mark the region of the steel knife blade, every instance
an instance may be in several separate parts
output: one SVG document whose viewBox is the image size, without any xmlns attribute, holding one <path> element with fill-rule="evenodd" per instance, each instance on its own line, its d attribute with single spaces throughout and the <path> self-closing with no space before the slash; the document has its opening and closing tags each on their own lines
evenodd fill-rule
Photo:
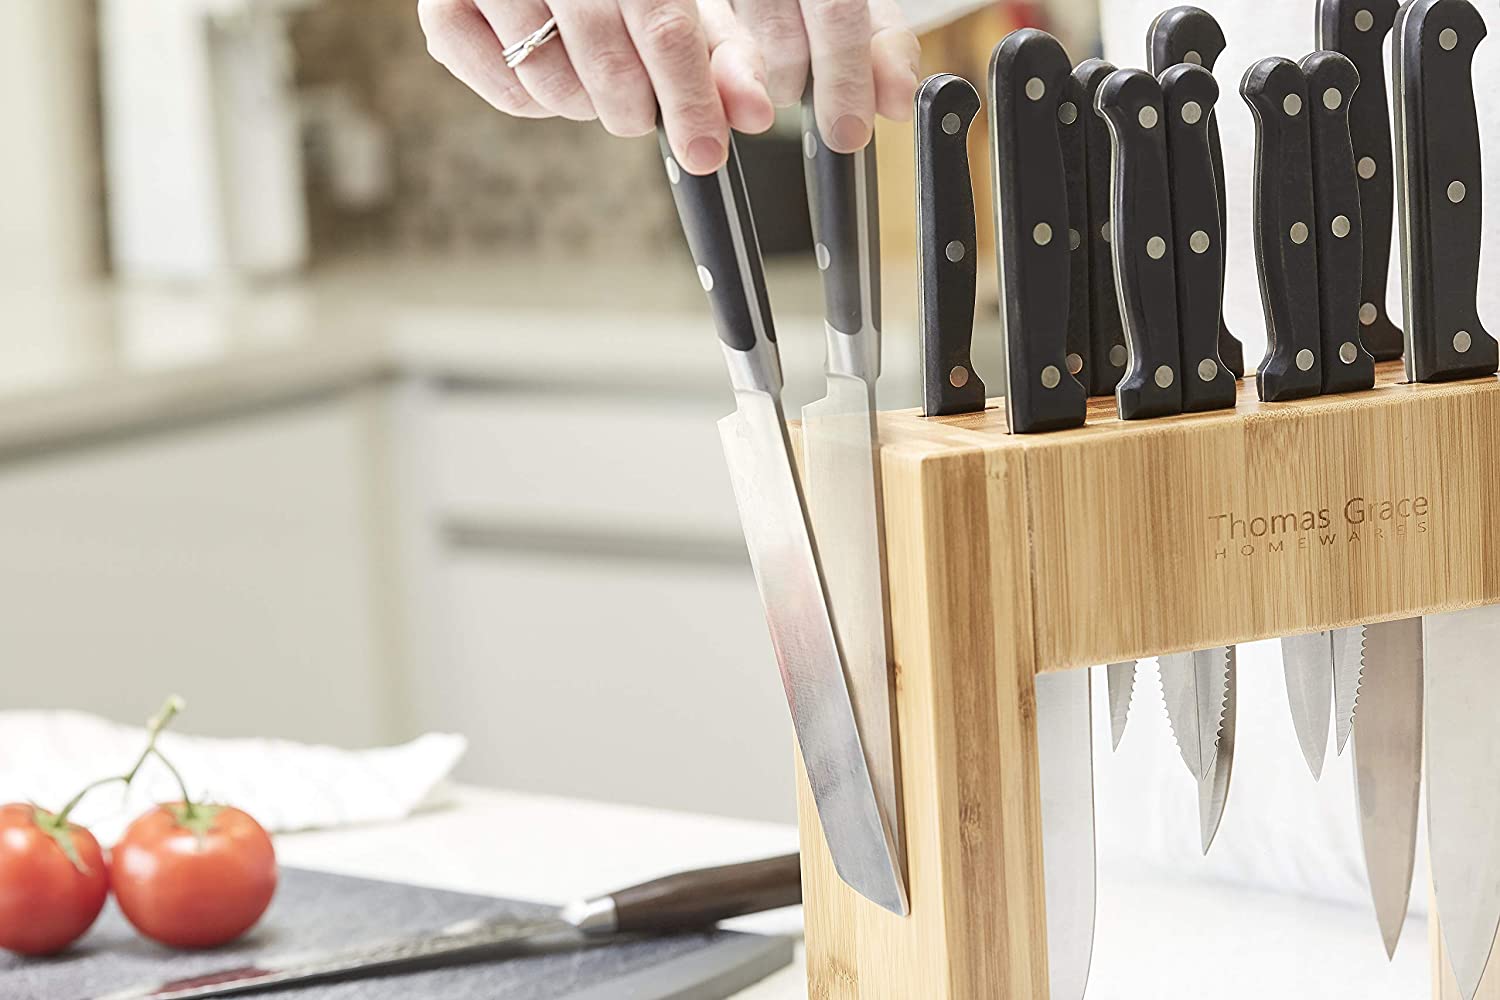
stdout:
<svg viewBox="0 0 1500 1000">
<path fill-rule="evenodd" d="M 1481 233 L 1481 155 L 1471 67 L 1473 52 L 1486 35 L 1484 20 L 1467 0 L 1411 0 L 1399 11 L 1393 35 L 1393 68 L 1399 165 L 1397 190 L 1402 248 L 1407 374 L 1410 381 L 1431 382 L 1494 375 L 1500 362 L 1500 346 L 1480 323 L 1476 303 Z"/>
<path fill-rule="evenodd" d="M 1095 111 L 1097 89 L 1117 67 L 1101 59 L 1091 58 L 1079 64 L 1071 74 L 1077 83 L 1084 134 L 1087 221 L 1083 233 L 1088 256 L 1090 327 L 1088 356 L 1085 370 L 1088 393 L 1092 397 L 1113 396 L 1128 362 L 1128 351 L 1115 286 L 1110 234 L 1111 143 L 1107 124 Z"/>
<path fill-rule="evenodd" d="M 622 934 L 669 933 L 702 929 L 729 918 L 801 903 L 800 858 L 793 855 L 676 874 L 606 895 L 572 903 L 553 916 L 531 919 L 466 920 L 429 935 L 399 939 L 346 950 L 283 956 L 190 978 L 132 987 L 98 996 L 92 1000 L 194 1000 L 412 971 L 471 961 L 502 959 L 543 946 L 577 950 Z"/>
<path fill-rule="evenodd" d="M 1372 900 L 1387 955 L 1393 957 L 1407 913 L 1414 866 L 1422 769 L 1423 715 L 1423 669 L 1422 622 L 1420 618 L 1368 625 L 1362 651 L 1364 681 L 1359 698 L 1360 728 L 1352 740 L 1360 834 Z"/>
<path fill-rule="evenodd" d="M 1257 388 L 1262 401 L 1281 401 L 1319 395 L 1322 390 L 1320 326 L 1317 280 L 1317 251 L 1319 240 L 1315 218 L 1307 86 L 1302 70 L 1290 60 L 1273 56 L 1251 64 L 1241 83 L 1240 93 L 1253 112 L 1256 128 L 1253 226 L 1255 251 L 1268 333 L 1268 351 L 1257 375 Z"/>
<path fill-rule="evenodd" d="M 1362 291 L 1361 201 L 1349 122 L 1349 108 L 1362 82 L 1353 62 L 1338 52 L 1320 51 L 1305 56 L 1299 64 L 1308 87 L 1315 213 L 1318 236 L 1317 273 L 1321 336 L 1322 391 L 1325 395 L 1366 390 L 1374 387 L 1376 361 L 1361 343 L 1359 316 Z"/>
<path fill-rule="evenodd" d="M 1201 782 L 1212 773 L 1216 761 L 1228 688 L 1229 668 L 1234 659 L 1234 647 L 1214 647 L 1188 653 L 1165 654 L 1157 658 L 1168 719 L 1182 759 L 1195 780 Z"/>
<path fill-rule="evenodd" d="M 781 400 L 782 375 L 754 223 L 733 143 L 726 165 L 713 174 L 697 177 L 680 168 L 661 134 L 662 151 L 675 202 L 701 283 L 708 295 L 736 399 L 736 412 L 720 421 L 719 427 L 753 570 L 762 599 L 803 762 L 832 859 L 842 879 L 872 902 L 900 915 L 908 912 L 905 882 L 895 842 L 884 821 L 859 729 L 804 499 L 794 468 Z"/>
<path fill-rule="evenodd" d="M 883 818 L 898 851 L 902 842 L 894 706 L 881 479 L 876 418 L 876 385 L 881 365 L 879 228 L 874 139 L 860 153 L 840 154 L 828 149 L 819 131 L 810 87 L 803 102 L 805 170 L 816 252 L 825 290 L 826 396 L 803 408 L 804 490 L 860 737 Z"/>
<path fill-rule="evenodd" d="M 1106 668 L 1107 690 L 1110 713 L 1112 749 L 1118 749 L 1126 727 L 1134 688 L 1137 661 L 1130 660 L 1108 664 Z"/>
<path fill-rule="evenodd" d="M 916 97 L 915 124 L 918 254 L 924 416 L 934 416 L 981 411 L 985 408 L 986 388 L 973 367 L 971 352 L 976 296 L 976 219 L 968 150 L 968 130 L 981 105 L 977 91 L 966 79 L 950 74 L 937 74 L 923 82 Z"/>
<path fill-rule="evenodd" d="M 1291 717 L 1301 751 L 1314 779 L 1320 778 L 1326 755 L 1333 701 L 1334 657 L 1332 634 L 1326 630 L 1308 634 L 1281 638 L 1283 665 Z"/>
<path fill-rule="evenodd" d="M 1182 63 L 1198 65 L 1211 72 L 1227 44 L 1220 25 L 1208 12 L 1194 6 L 1176 6 L 1161 13 L 1150 25 L 1147 38 L 1148 72 L 1159 77 L 1167 68 Z M 1228 233 L 1226 184 L 1222 150 L 1216 115 L 1210 114 L 1207 120 L 1207 136 L 1214 173 L 1220 232 L 1225 239 Z M 1246 372 L 1242 342 L 1230 332 L 1221 313 L 1219 324 L 1219 355 L 1236 379 L 1243 378 Z M 1227 264 L 1227 255 L 1221 258 L 1221 271 Z"/>
<path fill-rule="evenodd" d="M 1386 289 L 1392 239 L 1394 178 L 1391 143 L 1390 110 L 1385 82 L 1384 41 L 1392 26 L 1399 5 L 1398 0 L 1318 0 L 1317 43 L 1319 49 L 1341 52 L 1352 61 L 1359 74 L 1360 84 L 1348 105 L 1349 129 L 1359 182 L 1362 256 L 1361 295 L 1359 313 L 1362 343 L 1377 361 L 1395 360 L 1403 356 L 1404 336 L 1388 314 Z"/>
<path fill-rule="evenodd" d="M 1111 209 L 1113 262 L 1117 295 L 1129 349 L 1128 369 L 1116 390 L 1117 409 L 1122 420 L 1145 419 L 1183 412 L 1182 366 L 1178 341 L 1177 281 L 1175 276 L 1172 213 L 1161 85 L 1144 71 L 1126 69 L 1111 74 L 1096 91 L 1096 110 L 1108 123 L 1112 155 Z"/>
<path fill-rule="evenodd" d="M 1092 956 L 1096 899 L 1096 864 L 1093 786 L 1091 685 L 1089 669 L 1040 674 L 1035 679 L 1041 806 L 1050 1000 L 1082 1000 L 1087 984 Z"/>
<path fill-rule="evenodd" d="M 1235 407 L 1238 390 L 1235 377 L 1220 357 L 1220 327 L 1223 297 L 1224 253 L 1208 127 L 1220 90 L 1211 72 L 1189 63 L 1178 63 L 1164 70 L 1159 77 L 1163 95 L 1169 174 L 1179 332 L 1183 410 L 1193 412 Z"/>
<path fill-rule="evenodd" d="M 1203 853 L 1207 855 L 1215 838 L 1224 814 L 1232 776 L 1237 708 L 1237 660 L 1235 647 L 1228 647 L 1229 657 L 1226 675 L 1224 707 L 1217 752 L 1212 770 L 1199 781 L 1199 803 L 1200 839 Z"/>
<path fill-rule="evenodd" d="M 1363 680 L 1366 642 L 1370 634 L 1366 627 L 1339 628 L 1332 632 L 1335 746 L 1339 755 L 1343 754 L 1352 734 Z M 1374 633 L 1377 640 L 1385 634 L 1385 630 L 1399 623 L 1392 623 Z M 1420 619 L 1414 619 L 1409 621 L 1420 633 Z"/>
<path fill-rule="evenodd" d="M 995 49 L 989 66 L 989 106 L 1003 339 L 1007 361 L 1007 410 L 1012 433 L 1044 432 L 1084 424 L 1087 393 L 1067 368 L 1070 276 L 1068 195 L 1060 129 L 1071 65 L 1065 52 L 1054 36 L 1025 27 L 1009 34 Z"/>
</svg>

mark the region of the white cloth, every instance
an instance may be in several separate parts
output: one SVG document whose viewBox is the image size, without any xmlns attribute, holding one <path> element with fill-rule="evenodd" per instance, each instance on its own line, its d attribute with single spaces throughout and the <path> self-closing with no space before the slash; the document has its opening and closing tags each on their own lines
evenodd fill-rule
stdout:
<svg viewBox="0 0 1500 1000">
<path fill-rule="evenodd" d="M 194 737 L 168 730 L 157 744 L 182 775 L 194 799 L 241 807 L 272 832 L 317 829 L 393 820 L 405 817 L 431 797 L 465 753 L 466 739 L 454 734 L 428 734 L 401 746 L 353 751 L 277 740 Z M 55 811 L 89 782 L 127 770 L 146 744 L 146 731 L 82 713 L 62 711 L 0 711 L 0 802 L 30 801 Z M 131 821 L 158 802 L 179 800 L 181 795 L 171 775 L 159 761 L 149 759 L 127 793 L 118 784 L 93 791 L 72 817 L 91 828 L 103 845 L 113 844 Z"/>
</svg>

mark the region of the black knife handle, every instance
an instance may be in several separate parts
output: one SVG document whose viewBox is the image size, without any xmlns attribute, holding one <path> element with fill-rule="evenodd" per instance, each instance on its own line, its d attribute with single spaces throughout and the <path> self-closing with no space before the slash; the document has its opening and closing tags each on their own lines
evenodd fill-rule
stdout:
<svg viewBox="0 0 1500 1000">
<path fill-rule="evenodd" d="M 919 294 L 924 415 L 933 416 L 981 411 L 985 407 L 986 387 L 973 368 L 971 354 L 976 294 L 976 220 L 968 151 L 968 130 L 981 105 L 977 91 L 966 79 L 950 74 L 939 74 L 924 80 L 915 98 L 915 129 Z"/>
<path fill-rule="evenodd" d="M 1254 243 L 1268 335 L 1268 352 L 1258 371 L 1257 386 L 1261 400 L 1279 401 L 1319 395 L 1322 389 L 1320 318 L 1317 281 L 1317 250 L 1319 239 L 1315 218 L 1307 86 L 1301 68 L 1289 60 L 1273 56 L 1251 65 L 1241 82 L 1241 94 L 1254 114 L 1256 129 L 1254 196 Z"/>
<path fill-rule="evenodd" d="M 1319 246 L 1317 263 L 1321 337 L 1322 392 L 1332 394 L 1365 390 L 1374 386 L 1376 360 L 1361 343 L 1360 328 L 1362 246 L 1359 184 L 1349 128 L 1349 109 L 1361 83 L 1358 71 L 1350 59 L 1338 52 L 1316 51 L 1299 62 L 1308 87 L 1315 211 Z"/>
<path fill-rule="evenodd" d="M 1425 383 L 1495 374 L 1500 348 L 1479 322 L 1476 304 L 1481 233 L 1481 157 L 1471 66 L 1474 50 L 1487 33 L 1482 17 L 1467 0 L 1410 0 L 1398 13 L 1393 48 L 1397 94 L 1397 137 L 1404 163 L 1397 182 L 1405 259 L 1403 271 L 1406 311 L 1406 366 L 1409 379 Z"/>
<path fill-rule="evenodd" d="M 1129 69 L 1113 72 L 1097 90 L 1096 109 L 1107 121 L 1112 142 L 1112 246 L 1117 292 L 1130 354 L 1127 371 L 1115 393 L 1121 419 L 1140 419 L 1180 413 L 1183 407 L 1171 201 L 1162 92 L 1159 82 L 1145 71 Z"/>
<path fill-rule="evenodd" d="M 989 69 L 991 132 L 1003 332 L 1007 359 L 1007 407 L 1011 432 L 1032 433 L 1082 425 L 1086 414 L 1086 391 L 1066 370 L 1070 269 L 1068 231 L 1069 214 L 1059 117 L 1064 102 L 1071 65 L 1061 44 L 1049 34 L 1025 27 L 1010 34 L 994 50 Z"/>
<path fill-rule="evenodd" d="M 1192 412 L 1234 407 L 1237 397 L 1237 381 L 1221 360 L 1218 335 L 1222 311 L 1224 250 L 1207 127 L 1220 92 L 1211 72 L 1192 64 L 1178 62 L 1159 75 L 1164 107 L 1174 240 L 1183 409 Z"/>
<path fill-rule="evenodd" d="M 1082 84 L 1071 74 L 1064 82 L 1064 100 L 1058 109 L 1059 131 L 1065 171 L 1068 207 L 1067 244 L 1070 264 L 1068 329 L 1065 337 L 1067 370 L 1087 389 L 1090 383 L 1089 365 L 1091 317 L 1090 308 L 1089 252 L 1082 239 L 1088 228 L 1088 188 L 1085 109 Z"/>
<path fill-rule="evenodd" d="M 1177 6 L 1162 12 L 1149 26 L 1147 39 L 1148 71 L 1159 77 L 1167 68 L 1182 63 L 1199 65 L 1211 72 L 1226 46 L 1224 33 L 1214 17 L 1199 7 Z M 1227 200 L 1222 148 L 1216 116 L 1210 116 L 1208 122 L 1208 138 L 1213 164 L 1221 232 L 1227 234 Z M 1229 330 L 1221 312 L 1219 332 L 1221 358 L 1237 379 L 1245 375 L 1243 345 Z M 1220 262 L 1227 263 L 1227 255 Z"/>
<path fill-rule="evenodd" d="M 759 245 L 735 145 L 731 137 L 727 163 L 717 171 L 704 177 L 690 174 L 676 162 L 663 129 L 658 129 L 659 143 L 677 209 L 700 281 L 709 299 L 719 337 L 729 359 L 734 388 L 780 393 L 782 376 Z"/>
<path fill-rule="evenodd" d="M 1113 396 L 1128 362 L 1128 351 L 1115 288 L 1110 232 L 1111 143 L 1107 124 L 1095 111 L 1097 89 L 1117 67 L 1101 59 L 1088 59 L 1078 65 L 1071 75 L 1079 86 L 1084 131 L 1087 223 L 1083 231 L 1088 260 L 1090 325 L 1089 350 L 1085 365 L 1086 383 L 1090 397 Z"/>
<path fill-rule="evenodd" d="M 610 894 L 614 910 L 614 922 L 609 931 L 619 933 L 666 933 L 707 928 L 721 920 L 799 904 L 802 900 L 800 862 L 797 853 L 774 858 L 675 874 Z"/>
<path fill-rule="evenodd" d="M 1399 0 L 1319 0 L 1317 18 L 1318 49 L 1341 52 L 1353 62 L 1361 80 L 1348 109 L 1349 128 L 1358 177 L 1362 239 L 1362 266 L 1360 319 L 1362 344 L 1378 361 L 1399 359 L 1404 351 L 1404 335 L 1387 312 L 1387 284 L 1394 214 L 1393 196 L 1395 184 L 1384 60 L 1384 42 L 1398 11 Z"/>
</svg>

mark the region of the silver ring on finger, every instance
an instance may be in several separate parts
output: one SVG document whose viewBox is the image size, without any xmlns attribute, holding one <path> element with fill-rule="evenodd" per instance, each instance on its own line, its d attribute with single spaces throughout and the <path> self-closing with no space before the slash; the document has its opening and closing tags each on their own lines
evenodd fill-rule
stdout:
<svg viewBox="0 0 1500 1000">
<path fill-rule="evenodd" d="M 552 39 L 560 37 L 555 17 L 551 17 L 539 28 L 527 36 L 505 48 L 502 53 L 507 67 L 513 69 L 520 65 L 537 49 Z"/>
</svg>

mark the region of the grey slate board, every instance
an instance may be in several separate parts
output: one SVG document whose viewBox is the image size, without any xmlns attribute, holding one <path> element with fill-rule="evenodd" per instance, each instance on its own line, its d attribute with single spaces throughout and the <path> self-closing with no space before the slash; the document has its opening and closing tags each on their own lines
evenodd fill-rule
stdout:
<svg viewBox="0 0 1500 1000">
<path fill-rule="evenodd" d="M 321 949 L 343 949 L 436 930 L 459 920 L 510 915 L 533 918 L 554 912 L 548 906 L 284 868 L 277 894 L 268 915 L 248 937 L 223 949 L 201 953 L 174 952 L 138 937 L 111 901 L 95 927 L 69 952 L 49 960 L 23 959 L 0 951 L 0 997 L 4 1000 L 78 1000 L 134 985 L 200 975 L 270 957 Z M 722 1000 L 790 963 L 793 943 L 788 939 L 717 931 L 619 942 L 582 951 L 519 955 L 461 966 L 254 994 L 278 1000 L 597 1000 Z"/>
</svg>

